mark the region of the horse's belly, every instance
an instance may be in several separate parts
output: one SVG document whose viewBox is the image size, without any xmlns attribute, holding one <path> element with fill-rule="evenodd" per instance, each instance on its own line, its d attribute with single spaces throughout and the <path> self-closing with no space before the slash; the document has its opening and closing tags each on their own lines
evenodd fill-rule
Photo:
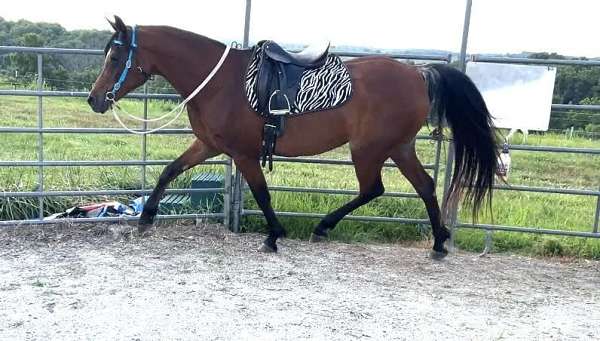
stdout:
<svg viewBox="0 0 600 341">
<path fill-rule="evenodd" d="M 275 154 L 282 156 L 304 156 L 320 154 L 340 146 L 348 142 L 348 134 L 344 118 L 332 111 L 325 111 L 308 114 L 301 116 L 288 118 L 286 122 L 285 132 L 277 141 Z"/>
</svg>

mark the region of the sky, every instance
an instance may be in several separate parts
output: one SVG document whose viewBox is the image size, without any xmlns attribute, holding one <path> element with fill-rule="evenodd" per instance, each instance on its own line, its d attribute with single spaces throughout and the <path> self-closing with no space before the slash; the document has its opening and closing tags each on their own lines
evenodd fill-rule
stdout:
<svg viewBox="0 0 600 341">
<path fill-rule="evenodd" d="M 271 39 L 286 43 L 308 44 L 329 39 L 334 46 L 347 45 L 393 49 L 436 49 L 454 51 L 460 51 L 466 0 L 364 0 L 360 1 L 342 0 L 252 0 L 250 42 Z M 599 0 L 473 0 L 472 13 L 467 53 L 491 53 L 552 52 L 572 56 L 600 57 L 600 40 Z M 112 1 L 20 0 L 4 2 L 0 16 L 7 20 L 25 19 L 32 21 L 56 22 L 68 29 L 110 29 L 104 18 L 117 14 L 128 24 L 147 25 L 172 25 L 216 39 L 242 41 L 246 0 L 171 0 L 167 1 L 145 0 Z"/>
</svg>

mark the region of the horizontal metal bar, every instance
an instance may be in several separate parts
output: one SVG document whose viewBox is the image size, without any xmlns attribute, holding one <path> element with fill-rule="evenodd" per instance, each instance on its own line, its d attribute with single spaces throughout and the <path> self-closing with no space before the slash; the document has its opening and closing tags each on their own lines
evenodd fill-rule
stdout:
<svg viewBox="0 0 600 341">
<path fill-rule="evenodd" d="M 0 127 L 0 133 L 44 133 L 71 134 L 75 133 L 88 134 L 131 134 L 128 130 L 121 128 L 36 128 L 6 127 Z M 169 135 L 190 134 L 194 132 L 189 128 L 171 129 L 166 128 L 150 134 L 157 135 Z M 141 129 L 131 129 L 135 131 L 144 131 Z"/>
<path fill-rule="evenodd" d="M 354 165 L 354 163 L 350 160 L 329 159 L 321 158 L 292 157 L 273 157 L 274 161 L 294 163 L 322 164 L 333 165 Z M 436 165 L 432 164 L 425 164 L 422 166 L 426 169 L 434 169 Z M 384 167 L 398 167 L 394 163 L 390 162 L 384 163 Z"/>
<path fill-rule="evenodd" d="M 600 148 L 586 148 L 564 147 L 543 146 L 521 145 L 510 145 L 510 150 L 533 151 L 538 151 L 557 152 L 568 153 L 589 154 L 600 154 Z"/>
<path fill-rule="evenodd" d="M 542 59 L 524 58 L 502 57 L 493 57 L 478 55 L 472 55 L 470 60 L 474 62 L 488 62 L 492 63 L 515 64 L 544 65 L 566 65 L 589 66 L 600 66 L 600 61 L 594 60 L 582 60 Z"/>
<path fill-rule="evenodd" d="M 299 187 L 277 186 L 268 186 L 270 191 L 292 192 L 307 193 L 329 194 L 352 195 L 357 195 L 360 193 L 355 190 L 349 190 L 329 189 L 321 188 Z M 388 197 L 411 198 L 419 198 L 418 194 L 414 193 L 400 192 L 386 192 L 381 196 Z"/>
<path fill-rule="evenodd" d="M 25 127 L 0 127 L 0 133 L 52 133 L 69 134 L 73 133 L 94 134 L 131 134 L 128 130 L 121 128 L 47 128 Z M 192 134 L 194 130 L 187 128 L 166 128 L 151 134 L 159 135 L 164 134 L 168 135 L 177 134 Z M 432 138 L 426 135 L 419 135 L 416 139 L 423 140 L 432 140 Z M 144 131 L 141 129 L 132 129 L 136 131 Z"/>
<path fill-rule="evenodd" d="M 163 165 L 169 165 L 173 160 L 126 160 L 122 161 L 118 160 L 96 160 L 90 161 L 86 160 L 70 161 L 64 161 L 59 161 L 0 161 L 0 167 L 23 167 L 36 166 L 51 167 L 74 166 L 140 166 L 144 165 L 148 166 Z M 229 161 L 223 160 L 207 160 L 199 165 L 227 165 Z"/>
<path fill-rule="evenodd" d="M 502 225 L 476 224 L 458 223 L 457 222 L 456 227 L 463 228 L 477 229 L 498 231 L 517 232 L 527 233 L 542 234 L 554 235 L 571 236 L 579 237 L 596 238 L 600 238 L 600 233 L 587 232 L 573 231 L 569 231 L 531 227 L 510 226 Z"/>
<path fill-rule="evenodd" d="M 0 96 L 24 96 L 47 97 L 67 97 L 86 98 L 89 96 L 89 92 L 79 91 L 59 91 L 37 90 L 0 90 Z M 182 96 L 175 94 L 160 94 L 156 93 L 152 94 L 134 93 L 130 93 L 125 96 L 125 98 L 138 99 L 146 99 L 173 100 L 180 100 Z"/>
<path fill-rule="evenodd" d="M 0 96 L 6 96 L 55 97 L 65 97 L 86 98 L 89 96 L 89 92 L 81 91 L 61 91 L 39 90 L 20 90 L 0 89 Z M 181 100 L 181 96 L 177 94 L 165 94 L 155 93 L 151 94 L 135 93 L 130 93 L 125 96 L 125 98 L 136 99 L 145 99 L 170 100 Z M 563 104 L 552 104 L 552 110 L 555 111 L 583 110 L 584 111 L 600 111 L 600 105 L 585 105 Z M 426 138 L 431 139 L 431 136 Z"/>
<path fill-rule="evenodd" d="M 62 48 L 38 47 L 5 46 L 0 46 L 0 54 L 11 53 L 16 53 L 14 52 L 23 53 L 50 54 L 73 54 L 96 55 L 104 55 L 104 51 L 95 49 L 84 49 Z"/>
<path fill-rule="evenodd" d="M 600 111 L 600 105 L 584 105 L 576 104 L 578 105 L 568 104 L 552 104 L 551 108 L 552 108 L 553 111 L 558 111 L 558 112 L 575 110 L 592 111 Z"/>
<path fill-rule="evenodd" d="M 475 224 L 457 223 L 455 227 L 463 228 L 517 232 L 541 234 L 557 235 L 583 237 L 600 238 L 600 233 L 555 230 L 527 227 L 521 227 L 497 225 Z M 357 216 L 349 215 L 342 218 L 346 220 L 384 222 L 392 222 L 410 224 L 417 224 L 430 225 L 430 221 L 426 219 L 396 218 L 385 217 Z M 285 217 L 315 218 L 319 219 L 325 217 L 327 214 L 311 213 L 289 212 L 275 212 L 278 216 Z M 258 210 L 243 210 L 242 215 L 263 215 L 262 211 Z"/>
<path fill-rule="evenodd" d="M 515 185 L 508 185 L 510 186 L 503 185 L 498 186 L 494 186 L 493 188 L 503 190 L 517 191 L 532 192 L 545 193 L 566 194 L 579 195 L 596 196 L 600 196 L 600 191 L 596 190 L 574 189 L 553 188 L 543 187 L 535 187 Z"/>
<path fill-rule="evenodd" d="M 356 52 L 344 51 L 332 49 L 331 52 L 343 57 L 355 57 L 378 56 L 383 56 L 395 59 L 417 60 L 434 61 L 442 61 L 449 62 L 449 55 L 420 54 L 414 54 L 406 53 L 408 54 L 384 53 L 372 53 Z"/>
<path fill-rule="evenodd" d="M 145 190 L 137 189 L 139 190 L 105 190 L 83 191 L 58 191 L 36 192 L 0 192 L 0 198 L 36 197 L 73 197 L 86 196 L 109 195 L 131 195 L 150 194 L 153 190 L 149 189 Z M 225 188 L 188 188 L 186 189 L 167 189 L 165 193 L 170 194 L 206 193 L 225 193 Z"/>
<path fill-rule="evenodd" d="M 430 221 L 427 219 L 397 218 L 388 217 L 366 216 L 348 215 L 343 218 L 344 220 L 361 221 L 384 222 L 389 222 L 411 224 L 419 224 L 430 225 Z M 326 214 L 316 213 L 288 212 L 283 211 L 279 211 L 274 214 L 283 217 L 290 217 L 313 218 L 322 218 L 326 216 Z M 243 210 L 241 215 L 263 215 L 262 211 L 258 210 Z"/>
<path fill-rule="evenodd" d="M 110 217 L 88 218 L 66 218 L 47 220 L 29 219 L 31 220 L 8 220 L 0 221 L 0 228 L 6 228 L 11 226 L 34 225 L 65 224 L 95 223 L 100 222 L 116 222 L 135 221 L 139 220 L 139 216 L 125 216 L 121 217 Z M 209 218 L 224 218 L 224 213 L 205 213 L 203 214 L 190 214 L 168 215 L 157 215 L 157 220 L 169 220 Z"/>
<path fill-rule="evenodd" d="M 29 47 L 5 46 L 0 46 L 0 54 L 9 53 L 30 53 L 53 54 L 73 54 L 96 55 L 103 55 L 104 51 L 102 50 L 59 48 Z M 394 54 L 374 53 L 354 52 L 332 49 L 331 52 L 342 56 L 352 57 L 373 56 L 385 56 L 397 59 L 425 60 L 442 61 L 449 61 L 449 57 L 446 55 L 443 56 L 431 54 Z"/>
</svg>

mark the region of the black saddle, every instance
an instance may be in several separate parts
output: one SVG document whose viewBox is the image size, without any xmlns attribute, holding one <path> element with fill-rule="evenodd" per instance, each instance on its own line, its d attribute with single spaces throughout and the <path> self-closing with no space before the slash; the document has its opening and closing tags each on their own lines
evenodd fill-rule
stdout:
<svg viewBox="0 0 600 341">
<path fill-rule="evenodd" d="M 264 45 L 265 53 L 272 59 L 279 62 L 287 64 L 292 64 L 303 67 L 310 68 L 317 67 L 323 65 L 327 57 L 329 48 L 329 44 L 325 46 L 314 48 L 310 46 L 299 52 L 294 53 L 294 52 L 287 51 L 274 41 L 267 41 Z"/>
<path fill-rule="evenodd" d="M 272 41 L 264 41 L 257 44 L 261 49 L 257 75 L 256 88 L 259 114 L 267 119 L 263 130 L 262 163 L 264 167 L 268 158 L 269 162 L 269 169 L 272 169 L 272 155 L 275 149 L 276 138 L 282 135 L 284 130 L 284 117 L 290 113 L 297 94 L 304 71 L 317 68 L 323 66 L 327 60 L 329 45 L 316 49 L 309 47 L 299 53 L 293 53 L 285 50 L 278 44 Z"/>
<path fill-rule="evenodd" d="M 296 53 L 289 52 L 285 50 L 278 44 L 272 41 L 264 41 L 260 46 L 262 47 L 260 61 L 258 66 L 257 85 L 258 110 L 260 114 L 264 116 L 275 115 L 284 115 L 289 113 L 298 91 L 302 74 L 305 70 L 317 68 L 325 64 L 327 59 L 329 46 L 323 48 L 317 49 L 308 48 L 300 52 Z"/>
</svg>

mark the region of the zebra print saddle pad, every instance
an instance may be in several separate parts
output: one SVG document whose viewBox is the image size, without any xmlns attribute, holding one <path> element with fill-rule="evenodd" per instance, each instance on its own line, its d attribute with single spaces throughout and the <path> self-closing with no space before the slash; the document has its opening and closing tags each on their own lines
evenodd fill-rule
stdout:
<svg viewBox="0 0 600 341">
<path fill-rule="evenodd" d="M 294 100 L 290 99 L 290 115 L 296 115 L 318 111 L 331 109 L 341 106 L 350 98 L 352 91 L 352 84 L 350 75 L 345 65 L 339 56 L 333 54 L 329 54 L 323 66 L 316 68 L 309 68 L 303 71 L 299 81 L 298 90 Z M 248 66 L 246 75 L 245 90 L 247 98 L 251 108 L 258 113 L 260 113 L 258 100 L 257 87 L 257 79 L 259 68 L 261 65 L 261 58 L 264 58 L 262 51 L 262 42 L 259 42 L 254 48 L 251 60 Z"/>
</svg>

